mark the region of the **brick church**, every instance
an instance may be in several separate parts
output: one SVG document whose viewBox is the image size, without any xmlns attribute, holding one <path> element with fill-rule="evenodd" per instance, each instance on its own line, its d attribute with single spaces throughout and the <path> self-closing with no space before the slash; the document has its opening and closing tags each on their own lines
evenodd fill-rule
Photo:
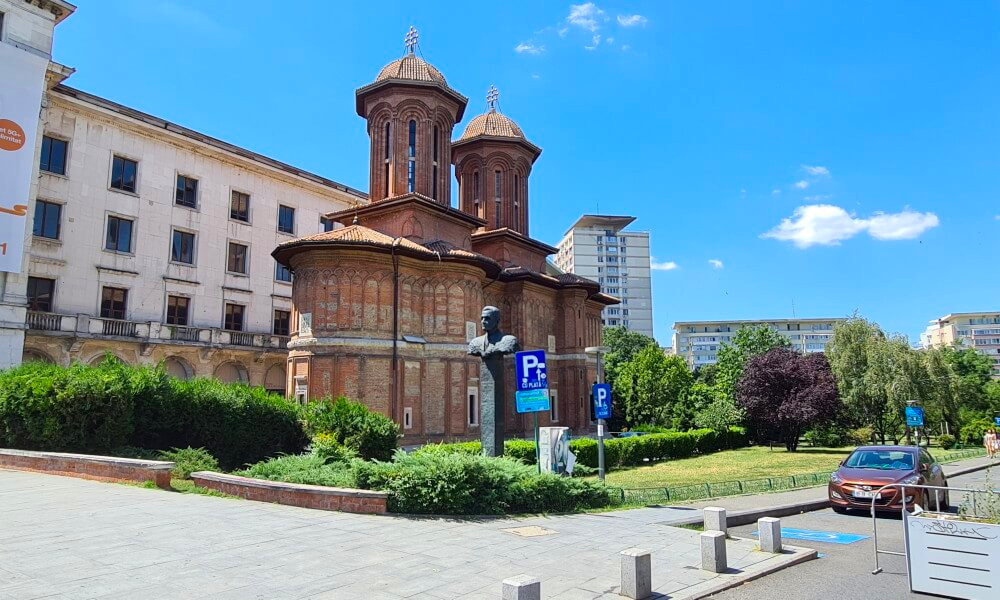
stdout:
<svg viewBox="0 0 1000 600">
<path fill-rule="evenodd" d="M 491 89 L 486 112 L 473 118 L 455 140 L 454 127 L 461 122 L 469 99 L 450 87 L 442 73 L 415 53 L 416 35 L 411 28 L 405 55 L 382 68 L 373 82 L 356 90 L 356 110 L 366 120 L 370 143 L 370 204 L 326 216 L 344 227 L 282 243 L 272 255 L 293 271 L 293 329 L 288 347 L 288 394 L 300 400 L 344 395 L 390 416 L 402 426 L 403 444 L 480 437 L 479 358 L 466 356 L 467 342 L 479 333 L 479 314 L 484 305 L 497 305 L 502 311 L 501 329 L 518 337 L 524 349 L 546 349 L 552 410 L 539 416 L 540 425 L 569 426 L 576 432 L 590 430 L 589 388 L 596 375 L 596 360 L 584 348 L 599 345 L 602 331 L 601 309 L 617 300 L 601 293 L 597 282 L 559 271 L 546 260 L 557 249 L 529 237 L 530 173 L 542 150 L 530 141 L 516 123 L 496 109 L 497 93 Z M 522 436 L 531 432 L 531 415 L 516 415 L 513 403 L 513 363 L 508 359 L 507 435 Z M 451 164 L 458 184 L 458 208 L 451 207 Z"/>
</svg>

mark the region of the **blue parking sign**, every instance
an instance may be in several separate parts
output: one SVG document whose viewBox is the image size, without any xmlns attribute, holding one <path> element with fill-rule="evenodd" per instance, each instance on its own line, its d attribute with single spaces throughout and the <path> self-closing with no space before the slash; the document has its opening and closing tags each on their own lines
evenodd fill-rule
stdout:
<svg viewBox="0 0 1000 600">
<path fill-rule="evenodd" d="M 994 419 L 995 423 L 996 426 L 1000 427 L 1000 416 L 996 416 Z"/>
<path fill-rule="evenodd" d="M 612 396 L 610 384 L 593 384 L 592 395 L 594 406 L 594 414 L 596 419 L 610 419 L 612 410 Z"/>
<path fill-rule="evenodd" d="M 905 408 L 906 423 L 908 427 L 924 427 L 924 409 L 921 407 L 909 406 Z"/>
<path fill-rule="evenodd" d="M 550 410 L 545 352 L 540 350 L 516 352 L 515 356 L 516 388 L 515 394 L 516 408 L 517 413 L 538 412 Z"/>
</svg>

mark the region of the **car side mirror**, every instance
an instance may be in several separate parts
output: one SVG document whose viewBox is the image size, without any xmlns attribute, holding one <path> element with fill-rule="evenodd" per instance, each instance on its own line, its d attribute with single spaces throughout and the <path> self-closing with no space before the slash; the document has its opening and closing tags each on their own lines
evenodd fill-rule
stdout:
<svg viewBox="0 0 1000 600">
<path fill-rule="evenodd" d="M 923 471 L 928 471 L 930 468 L 930 464 L 928 463 L 921 463 L 920 466 L 920 470 Z"/>
</svg>

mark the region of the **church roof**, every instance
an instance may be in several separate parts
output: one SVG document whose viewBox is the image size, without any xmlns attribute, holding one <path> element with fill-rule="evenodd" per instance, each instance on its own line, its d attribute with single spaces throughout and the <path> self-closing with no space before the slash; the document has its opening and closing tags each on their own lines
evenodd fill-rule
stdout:
<svg viewBox="0 0 1000 600">
<path fill-rule="evenodd" d="M 379 73 L 375 81 L 379 82 L 387 80 L 405 80 L 437 83 L 447 86 L 447 82 L 440 70 L 414 54 L 408 54 L 403 57 L 387 64 Z"/>
<path fill-rule="evenodd" d="M 467 126 L 459 140 L 465 140 L 480 136 L 484 136 L 515 139 L 520 141 L 525 139 L 523 131 L 512 119 L 501 113 L 491 110 L 474 118 Z"/>
</svg>

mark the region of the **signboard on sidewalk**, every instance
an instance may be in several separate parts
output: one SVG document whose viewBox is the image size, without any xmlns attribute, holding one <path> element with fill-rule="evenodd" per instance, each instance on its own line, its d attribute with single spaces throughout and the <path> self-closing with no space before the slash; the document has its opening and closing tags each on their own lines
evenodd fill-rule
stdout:
<svg viewBox="0 0 1000 600">
<path fill-rule="evenodd" d="M 521 351 L 515 354 L 516 389 L 515 396 L 517 413 L 541 412 L 550 410 L 546 363 L 544 350 Z"/>
<path fill-rule="evenodd" d="M 923 407 L 909 406 L 905 408 L 906 423 L 908 427 L 924 427 L 924 411 Z"/>
<path fill-rule="evenodd" d="M 594 406 L 594 415 L 596 419 L 610 419 L 612 412 L 612 397 L 610 384 L 593 384 L 592 395 Z"/>
<path fill-rule="evenodd" d="M 31 187 L 36 157 L 35 150 L 44 78 L 49 60 L 8 44 L 0 44 L 0 271 L 20 272 L 30 199 Z"/>
</svg>

